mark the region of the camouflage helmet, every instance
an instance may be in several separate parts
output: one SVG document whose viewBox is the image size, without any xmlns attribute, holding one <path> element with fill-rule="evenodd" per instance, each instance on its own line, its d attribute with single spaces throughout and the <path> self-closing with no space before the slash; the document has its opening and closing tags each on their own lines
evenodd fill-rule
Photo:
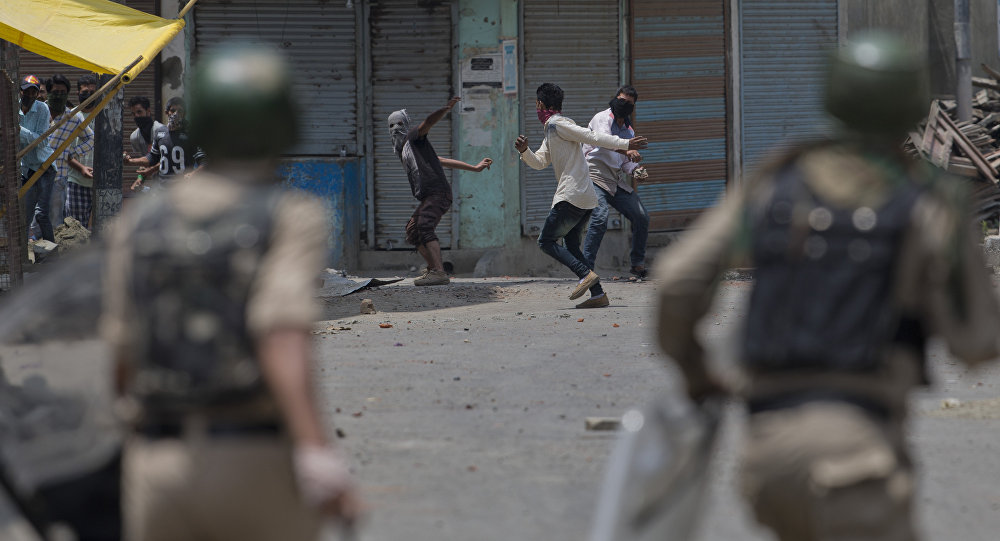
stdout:
<svg viewBox="0 0 1000 541">
<path fill-rule="evenodd" d="M 833 116 L 843 122 L 846 127 L 855 131 L 872 135 L 897 136 L 916 125 L 926 114 L 929 106 L 928 73 L 926 62 L 915 49 L 894 35 L 878 32 L 860 34 L 846 46 L 838 49 L 832 56 L 828 73 L 825 102 L 825 108 Z"/>
<path fill-rule="evenodd" d="M 277 52 L 260 46 L 231 44 L 222 47 L 204 56 L 198 64 L 192 80 L 189 114 L 191 136 L 206 153 L 209 159 L 250 159 L 275 158 L 294 144 L 297 138 L 298 111 L 292 96 L 291 79 L 285 61 Z"/>
</svg>

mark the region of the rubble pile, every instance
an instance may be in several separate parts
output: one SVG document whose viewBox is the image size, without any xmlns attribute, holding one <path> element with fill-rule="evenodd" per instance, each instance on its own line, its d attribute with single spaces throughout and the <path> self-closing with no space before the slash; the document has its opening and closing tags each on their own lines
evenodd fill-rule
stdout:
<svg viewBox="0 0 1000 541">
<path fill-rule="evenodd" d="M 1000 134 L 1000 73 L 984 65 L 984 69 L 992 78 L 973 77 L 973 84 L 980 88 L 973 97 L 972 121 L 956 121 L 957 103 L 953 100 L 933 100 L 927 118 L 915 131 L 910 133 L 904 148 L 913 155 L 918 155 L 952 174 L 970 179 L 972 183 L 973 196 L 977 202 L 976 217 L 978 221 L 993 220 L 1000 214 Z"/>
</svg>

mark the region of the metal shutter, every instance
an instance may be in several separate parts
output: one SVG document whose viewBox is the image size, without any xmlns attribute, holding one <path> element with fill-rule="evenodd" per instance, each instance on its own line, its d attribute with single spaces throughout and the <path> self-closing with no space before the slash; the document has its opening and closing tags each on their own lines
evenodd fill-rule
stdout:
<svg viewBox="0 0 1000 541">
<path fill-rule="evenodd" d="M 650 215 L 652 232 L 683 228 L 696 218 L 701 211 L 712 206 L 725 190 L 727 174 L 726 105 L 726 28 L 723 2 L 716 0 L 692 0 L 684 2 L 663 2 L 655 0 L 632 0 L 632 81 L 639 94 L 635 117 L 636 133 L 650 139 L 649 147 L 642 153 L 651 178 L 637 189 Z"/>
<path fill-rule="evenodd" d="M 303 0 L 236 2 L 229 0 L 200 0 L 195 9 L 195 38 L 198 51 L 224 41 L 239 39 L 278 47 L 288 58 L 295 94 L 300 106 L 300 143 L 287 154 L 298 156 L 339 156 L 343 149 L 349 155 L 357 155 L 356 42 L 356 9 L 345 7 L 345 3 L 320 0 Z"/>
<path fill-rule="evenodd" d="M 375 222 L 375 242 L 379 249 L 411 248 L 405 243 L 405 226 L 417 205 L 410 188 L 405 171 L 394 153 L 387 127 L 387 117 L 392 111 L 405 108 L 411 119 L 411 127 L 416 127 L 429 114 L 445 105 L 457 91 L 453 85 L 451 4 L 447 2 L 422 3 L 411 0 L 372 1 L 370 15 L 371 33 L 374 160 Z M 452 114 L 448 114 L 431 129 L 429 139 L 439 156 L 452 157 Z M 453 211 L 448 211 L 436 230 L 442 248 L 452 247 Z M 445 173 L 451 181 L 451 170 L 446 168 Z"/>
<path fill-rule="evenodd" d="M 740 5 L 741 60 L 742 158 L 744 177 L 771 152 L 790 142 L 818 136 L 831 128 L 823 110 L 822 96 L 827 55 L 838 43 L 838 0 L 744 0 Z"/>
<path fill-rule="evenodd" d="M 156 71 L 159 61 L 158 57 L 138 76 L 124 87 L 123 141 L 125 150 L 131 153 L 129 138 L 136 125 L 131 120 L 131 114 L 128 110 L 128 102 L 131 97 L 144 96 L 149 99 L 154 113 L 163 109 L 158 102 L 159 92 L 159 82 Z M 76 106 L 79 102 L 77 97 L 76 84 L 79 77 L 90 72 L 60 63 L 19 48 L 20 76 L 33 74 L 44 80 L 59 72 L 71 81 L 70 100 Z M 155 0 L 131 0 L 118 2 L 134 9 L 147 13 L 158 15 Z M 123 169 L 123 196 L 128 197 L 134 194 L 129 188 L 136 177 L 136 167 L 125 165 Z"/>
<path fill-rule="evenodd" d="M 530 147 L 535 150 L 542 142 L 542 128 L 534 108 L 536 88 L 544 82 L 556 83 L 565 91 L 563 114 L 582 126 L 587 126 L 594 115 L 607 107 L 608 102 L 619 85 L 619 0 L 577 0 L 572 2 L 555 0 L 525 0 L 523 9 L 524 63 L 521 97 L 522 117 L 521 132 L 527 136 Z M 521 164 L 522 218 L 523 235 L 537 236 L 550 210 L 557 182 L 551 167 L 538 171 Z"/>
</svg>

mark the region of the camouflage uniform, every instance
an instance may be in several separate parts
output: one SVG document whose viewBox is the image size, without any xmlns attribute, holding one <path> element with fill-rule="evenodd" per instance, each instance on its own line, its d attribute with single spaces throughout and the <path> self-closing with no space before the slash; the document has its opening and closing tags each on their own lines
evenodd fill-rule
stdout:
<svg viewBox="0 0 1000 541">
<path fill-rule="evenodd" d="M 878 373 L 748 373 L 738 394 L 750 404 L 807 393 L 857 397 L 852 401 L 817 399 L 751 413 L 743 456 L 742 487 L 760 522 L 776 532 L 782 541 L 875 540 L 914 540 L 912 517 L 913 474 L 903 437 L 907 392 L 924 382 L 921 353 L 891 343 L 886 349 Z M 891 296 L 899 311 L 919 318 L 931 333 L 942 336 L 952 353 L 971 365 L 1000 355 L 995 330 L 1000 323 L 1000 313 L 963 197 L 962 186 L 954 179 L 935 180 L 916 202 L 901 245 Z M 734 192 L 697 222 L 676 247 L 666 253 L 656 273 L 660 280 L 658 333 L 662 347 L 682 368 L 691 395 L 707 393 L 714 381 L 703 363 L 703 351 L 694 336 L 694 325 L 707 312 L 720 275 L 726 268 L 749 266 L 745 218 L 752 202 L 773 189 L 776 166 L 767 169 L 745 190 Z M 873 161 L 859 145 L 845 142 L 820 145 L 797 154 L 797 162 L 805 183 L 822 201 L 839 208 L 875 207 L 886 198 L 890 184 L 882 162 Z M 901 157 L 887 157 L 894 164 L 926 179 L 929 172 Z"/>
</svg>

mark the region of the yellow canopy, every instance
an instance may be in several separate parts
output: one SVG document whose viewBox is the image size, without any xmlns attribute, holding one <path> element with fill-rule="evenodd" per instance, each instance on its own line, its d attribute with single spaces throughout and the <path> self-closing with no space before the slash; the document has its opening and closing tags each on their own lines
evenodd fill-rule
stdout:
<svg viewBox="0 0 1000 541">
<path fill-rule="evenodd" d="M 143 70 L 155 57 L 184 27 L 183 19 L 164 19 L 106 0 L 0 0 L 0 38 L 43 56 L 59 62 L 98 73 L 113 74 L 120 73 L 141 55 L 144 59 L 128 71 L 121 79 L 127 83 Z"/>
</svg>

